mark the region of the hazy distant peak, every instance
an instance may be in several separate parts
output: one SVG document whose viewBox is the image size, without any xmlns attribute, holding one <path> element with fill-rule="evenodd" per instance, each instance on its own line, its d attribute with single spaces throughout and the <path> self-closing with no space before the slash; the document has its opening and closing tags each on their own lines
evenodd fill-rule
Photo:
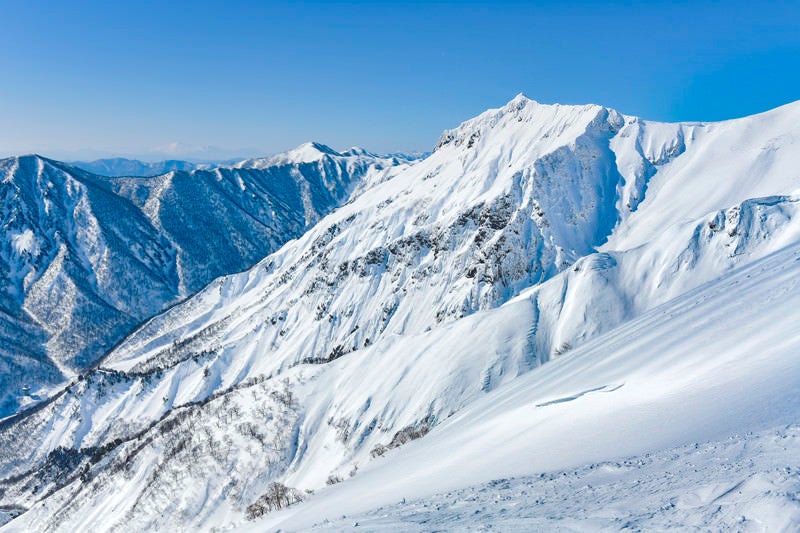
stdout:
<svg viewBox="0 0 800 533">
<path fill-rule="evenodd" d="M 333 157 L 337 158 L 348 157 L 355 157 L 376 159 L 380 157 L 359 147 L 353 147 L 342 152 L 338 152 L 327 145 L 317 142 L 307 142 L 297 147 L 282 153 L 267 157 L 247 159 L 234 165 L 235 168 L 260 168 L 277 165 L 310 163 L 319 161 L 325 157 Z"/>
<path fill-rule="evenodd" d="M 363 148 L 357 146 L 353 146 L 353 147 L 341 152 L 341 155 L 346 156 L 361 156 L 374 157 L 378 157 L 376 154 L 369 152 Z"/>
</svg>

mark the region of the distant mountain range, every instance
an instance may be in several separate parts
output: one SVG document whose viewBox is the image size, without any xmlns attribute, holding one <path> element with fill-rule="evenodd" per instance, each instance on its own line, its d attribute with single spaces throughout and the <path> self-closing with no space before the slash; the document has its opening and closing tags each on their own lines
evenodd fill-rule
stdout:
<svg viewBox="0 0 800 533">
<path fill-rule="evenodd" d="M 238 160 L 215 163 L 194 163 L 182 160 L 167 160 L 156 162 L 146 162 L 124 158 L 107 158 L 90 161 L 73 161 L 68 164 L 95 174 L 110 177 L 136 176 L 147 177 L 160 175 L 172 171 L 208 170 L 222 166 L 230 166 Z"/>
<path fill-rule="evenodd" d="M 157 176 L 172 171 L 211 170 L 217 168 L 235 167 L 240 168 L 252 168 L 256 165 L 270 165 L 269 161 L 285 158 L 287 154 L 297 151 L 293 150 L 284 154 L 279 154 L 269 157 L 246 159 L 233 159 L 218 161 L 194 162 L 183 160 L 166 160 L 155 162 L 147 162 L 124 158 L 107 158 L 88 161 L 73 161 L 68 164 L 98 175 L 112 177 L 138 176 L 142 177 Z M 408 162 L 421 159 L 430 154 L 425 152 L 401 152 L 382 155 L 374 154 L 359 148 L 352 148 L 342 153 L 345 155 L 361 155 L 373 157 L 379 159 L 395 159 Z M 321 148 L 322 153 L 330 151 L 331 155 L 337 153 L 331 149 L 319 143 L 308 143 L 309 146 L 314 145 Z"/>
</svg>

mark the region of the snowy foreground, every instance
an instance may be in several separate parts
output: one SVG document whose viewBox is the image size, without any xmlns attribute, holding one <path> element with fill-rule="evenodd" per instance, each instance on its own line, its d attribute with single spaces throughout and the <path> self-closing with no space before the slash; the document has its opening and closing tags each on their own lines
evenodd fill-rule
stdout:
<svg viewBox="0 0 800 533">
<path fill-rule="evenodd" d="M 143 323 L 91 369 L 28 409 L 0 421 L 0 506 L 4 531 L 294 531 L 312 528 L 475 529 L 633 528 L 798 529 L 795 429 L 800 420 L 800 157 L 800 102 L 744 119 L 715 123 L 662 124 L 629 117 L 605 107 L 544 105 L 519 96 L 501 108 L 490 110 L 444 133 L 432 155 L 412 165 L 395 165 L 360 181 L 345 203 L 246 271 L 216 279 L 192 297 Z M 277 486 L 299 502 L 280 510 L 268 503 Z M 319 149 L 295 151 L 274 164 L 300 164 Z"/>
<path fill-rule="evenodd" d="M 515 531 L 658 530 L 674 529 L 687 530 L 783 531 L 796 529 L 800 519 L 800 426 L 794 425 L 756 434 L 734 435 L 723 441 L 693 444 L 644 455 L 593 463 L 578 468 L 546 472 L 539 475 L 496 480 L 423 498 L 386 505 L 368 512 L 328 519 L 311 527 L 309 531 L 399 531 L 416 532 L 439 531 Z"/>
<path fill-rule="evenodd" d="M 416 530 L 492 528 L 502 531 L 558 527 L 565 529 L 699 527 L 739 530 L 797 530 L 800 526 L 800 438 L 797 425 L 800 402 L 800 246 L 795 245 L 668 303 L 484 397 L 422 438 L 368 466 L 359 475 L 254 528 L 304 529 L 317 525 L 344 530 L 357 522 L 367 527 Z M 497 482 L 514 476 L 535 476 Z"/>
</svg>

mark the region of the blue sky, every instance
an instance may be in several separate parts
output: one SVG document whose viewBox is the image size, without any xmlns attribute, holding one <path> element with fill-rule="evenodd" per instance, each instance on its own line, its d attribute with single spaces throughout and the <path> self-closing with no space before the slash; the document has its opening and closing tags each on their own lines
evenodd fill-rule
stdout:
<svg viewBox="0 0 800 533">
<path fill-rule="evenodd" d="M 196 1 L 190 2 L 41 2 L 3 2 L 0 38 L 0 155 L 34 152 L 60 158 L 130 155 L 153 159 L 171 152 L 180 157 L 219 157 L 268 154 L 314 139 L 340 149 L 356 144 L 375 151 L 430 150 L 440 132 L 490 107 L 498 107 L 520 92 L 545 103 L 598 103 L 653 120 L 717 120 L 750 114 L 800 99 L 800 2 L 637 2 L 615 3 L 587 2 L 407 2 L 377 3 Z"/>
</svg>

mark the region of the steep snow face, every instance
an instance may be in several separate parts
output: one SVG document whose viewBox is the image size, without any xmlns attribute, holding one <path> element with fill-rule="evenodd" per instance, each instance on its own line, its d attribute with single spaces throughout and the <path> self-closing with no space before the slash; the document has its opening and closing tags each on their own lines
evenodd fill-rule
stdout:
<svg viewBox="0 0 800 533">
<path fill-rule="evenodd" d="M 104 178 L 36 155 L 0 160 L 3 236 L 0 243 L 0 354 L 2 361 L 0 415 L 9 415 L 19 404 L 34 400 L 39 388 L 56 382 L 92 364 L 136 325 L 169 304 L 196 291 L 217 276 L 246 268 L 299 234 L 348 197 L 358 180 L 393 166 L 395 162 L 362 155 L 334 157 L 301 163 L 275 164 L 258 169 L 218 169 L 214 171 L 173 172 L 152 178 Z"/>
<path fill-rule="evenodd" d="M 484 114 L 445 134 L 435 154 L 396 176 L 363 192 L 307 235 L 267 259 L 255 270 L 217 283 L 190 304 L 146 324 L 111 355 L 106 364 L 117 369 L 168 367 L 183 356 L 173 354 L 173 343 L 192 336 L 196 341 L 190 351 L 202 345 L 221 353 L 236 353 L 237 360 L 269 372 L 303 361 L 324 361 L 363 347 L 388 334 L 413 334 L 502 303 L 521 289 L 548 278 L 603 242 L 616 223 L 614 207 L 620 179 L 608 143 L 623 120 L 617 114 L 596 106 L 580 107 L 543 106 L 516 100 L 504 108 Z M 241 336 L 242 327 L 254 330 L 253 335 Z M 263 355 L 264 350 L 281 354 L 276 357 Z M 214 336 L 202 333 L 213 328 Z"/>
<path fill-rule="evenodd" d="M 750 199 L 726 209 L 710 213 L 696 220 L 674 223 L 652 240 L 631 250 L 611 250 L 589 255 L 576 262 L 574 266 L 550 281 L 525 293 L 536 302 L 538 311 L 534 320 L 535 342 L 541 360 L 557 357 L 591 338 L 641 314 L 651 308 L 687 292 L 701 283 L 712 279 L 800 240 L 800 198 L 795 195 Z"/>
<path fill-rule="evenodd" d="M 646 198 L 640 196 L 630 199 L 634 211 L 617 230 L 608 245 L 608 249 L 628 249 L 652 240 L 666 227 L 677 221 L 695 219 L 713 211 L 726 209 L 751 198 L 793 193 L 800 185 L 796 154 L 800 137 L 797 121 L 800 117 L 800 101 L 764 113 L 740 119 L 708 124 L 656 124 L 639 120 L 630 121 L 614 142 L 621 170 L 631 182 L 639 179 L 648 181 Z M 638 151 L 644 159 L 633 156 Z"/>
<path fill-rule="evenodd" d="M 274 479 L 305 490 L 355 474 L 385 451 L 421 435 L 495 391 L 501 391 L 546 360 L 557 359 L 540 370 L 571 359 L 583 345 L 671 299 L 798 240 L 797 175 L 787 171 L 800 160 L 785 144 L 775 150 L 768 176 L 740 177 L 735 191 L 723 196 L 694 198 L 692 166 L 681 167 L 681 160 L 696 158 L 695 149 L 721 154 L 732 137 L 760 146 L 782 126 L 790 136 L 800 135 L 797 105 L 732 123 L 669 125 L 646 122 L 597 106 L 543 106 L 520 96 L 443 134 L 433 155 L 409 168 L 392 170 L 372 180 L 347 204 L 246 272 L 221 278 L 184 303 L 152 319 L 123 341 L 99 367 L 35 410 L 6 421 L 0 428 L 1 442 L 12 443 L 2 460 L 3 507 L 32 509 L 8 527 L 73 530 L 89 523 L 101 528 L 211 527 L 238 520 Z M 672 203 L 691 202 L 684 216 L 649 218 L 650 198 L 671 189 Z M 537 381 L 530 387 L 552 392 L 569 384 L 555 376 L 553 384 Z M 650 232 L 644 243 L 627 236 Z M 626 371 L 643 362 L 634 356 Z"/>
</svg>

